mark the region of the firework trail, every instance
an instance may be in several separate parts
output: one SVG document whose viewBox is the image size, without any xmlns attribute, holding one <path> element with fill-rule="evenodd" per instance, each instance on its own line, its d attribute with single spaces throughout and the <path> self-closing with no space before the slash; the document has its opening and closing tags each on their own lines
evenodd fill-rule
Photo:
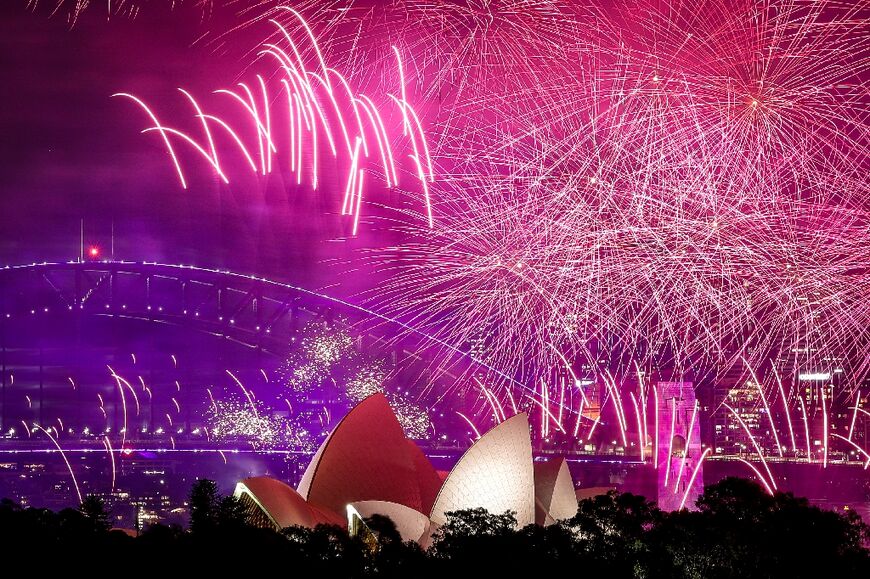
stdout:
<svg viewBox="0 0 870 579">
<path fill-rule="evenodd" d="M 33 426 L 43 432 L 51 441 L 61 455 L 69 471 L 78 499 L 80 504 L 82 501 L 82 495 L 74 472 L 66 455 L 55 436 L 52 436 L 50 429 L 46 429 L 35 423 Z"/>
<path fill-rule="evenodd" d="M 149 4 L 156 4 L 167 10 L 173 10 L 186 4 L 200 9 L 204 18 L 208 17 L 216 8 L 233 2 L 233 0 L 160 0 L 156 1 L 152 0 L 20 0 L 27 9 L 40 14 L 44 13 L 51 18 L 65 18 L 70 27 L 74 27 L 82 16 L 87 12 L 94 12 L 99 13 L 107 19 L 117 18 L 134 19 L 138 16 L 143 8 L 147 8 Z"/>
<path fill-rule="evenodd" d="M 252 394 L 242 383 L 230 370 L 226 370 L 227 374 L 240 389 L 247 400 L 250 406 L 251 410 L 256 417 L 258 414 L 258 410 L 253 398 Z"/>
<path fill-rule="evenodd" d="M 110 459 L 111 465 L 112 478 L 111 487 L 111 492 L 114 492 L 115 487 L 116 483 L 116 467 L 114 455 L 110 440 L 108 436 L 104 436 L 103 441 L 108 455 Z"/>
<path fill-rule="evenodd" d="M 387 127 L 391 118 L 367 95 L 354 92 L 346 78 L 337 70 L 328 66 L 312 30 L 300 14 L 291 8 L 285 8 L 305 31 L 302 41 L 293 38 L 285 26 L 276 20 L 271 21 L 281 34 L 280 42 L 263 44 L 260 56 L 274 62 L 278 68 L 272 75 L 271 84 L 281 88 L 275 91 L 263 76 L 256 75 L 256 84 L 240 82 L 237 89 L 220 89 L 214 93 L 227 97 L 241 109 L 233 116 L 206 114 L 198 101 L 187 91 L 179 89 L 193 109 L 203 136 L 200 142 L 188 133 L 162 124 L 153 110 L 143 101 L 130 93 L 118 93 L 112 96 L 129 98 L 144 111 L 153 124 L 142 132 L 159 134 L 183 188 L 188 187 L 178 145 L 187 146 L 208 164 L 224 183 L 229 183 L 223 152 L 219 155 L 217 135 L 223 135 L 252 173 L 266 177 L 283 165 L 298 186 L 307 178 L 313 190 L 317 190 L 323 172 L 340 167 L 347 171 L 340 214 L 350 216 L 353 236 L 358 232 L 367 175 L 378 175 L 387 188 L 398 187 L 408 174 L 418 186 L 423 199 L 425 223 L 433 225 L 432 204 L 429 188 L 435 179 L 432 157 L 419 116 L 409 101 L 401 53 L 394 46 L 392 67 L 398 71 L 398 83 L 385 98 L 401 121 L 401 137 L 394 137 Z M 244 122 L 236 122 L 239 113 Z"/>
<path fill-rule="evenodd" d="M 738 456 L 736 459 L 749 467 L 759 480 L 759 481 L 764 487 L 768 494 L 773 495 L 773 490 L 765 478 L 757 468 L 750 462 Z"/>
<path fill-rule="evenodd" d="M 122 406 L 123 425 L 121 429 L 122 438 L 121 445 L 122 450 L 125 447 L 127 434 L 128 420 L 126 397 L 124 393 L 124 386 L 131 386 L 124 379 L 117 375 L 113 369 L 109 366 L 109 370 L 113 378 L 116 382 L 117 387 Z M 101 407 L 105 416 L 105 411 L 102 398 L 100 397 Z M 137 403 L 137 411 L 138 409 L 138 401 Z"/>
<path fill-rule="evenodd" d="M 709 456 L 712 451 L 712 448 L 708 448 L 703 451 L 697 463 L 688 483 L 686 490 L 681 500 L 678 510 L 682 510 L 685 506 L 685 505 L 694 483 L 700 471 L 703 461 Z"/>
</svg>

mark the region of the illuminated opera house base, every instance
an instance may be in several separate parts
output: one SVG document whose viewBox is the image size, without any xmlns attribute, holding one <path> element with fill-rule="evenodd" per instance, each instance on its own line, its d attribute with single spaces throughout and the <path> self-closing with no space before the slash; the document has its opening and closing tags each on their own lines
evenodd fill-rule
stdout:
<svg viewBox="0 0 870 579">
<path fill-rule="evenodd" d="M 248 478 L 237 484 L 235 495 L 245 504 L 250 521 L 257 525 L 279 529 L 295 525 L 312 528 L 321 523 L 354 526 L 354 521 L 377 514 L 390 517 L 403 539 L 427 545 L 434 531 L 447 520 L 447 512 L 482 507 L 493 513 L 514 512 L 519 526 L 531 524 L 547 525 L 575 514 L 577 507 L 574 485 L 566 462 L 562 458 L 540 463 L 533 462 L 528 416 L 522 413 L 509 418 L 486 433 L 468 449 L 449 473 L 437 471 L 416 444 L 407 438 L 383 394 L 376 394 L 363 401 L 350 411 L 321 445 L 305 472 L 296 491 L 282 482 L 266 477 Z"/>
</svg>

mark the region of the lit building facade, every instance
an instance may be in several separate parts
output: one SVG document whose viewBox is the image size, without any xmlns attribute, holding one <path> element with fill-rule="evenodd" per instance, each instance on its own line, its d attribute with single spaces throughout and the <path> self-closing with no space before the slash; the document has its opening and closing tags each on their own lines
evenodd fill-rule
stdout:
<svg viewBox="0 0 870 579">
<path fill-rule="evenodd" d="M 703 453 L 700 434 L 699 409 L 692 382 L 682 381 L 680 382 L 659 382 L 657 386 L 659 405 L 657 410 L 660 417 L 656 461 L 658 488 L 658 506 L 664 510 L 676 510 L 684 506 L 691 508 L 703 489 L 702 457 Z"/>
</svg>

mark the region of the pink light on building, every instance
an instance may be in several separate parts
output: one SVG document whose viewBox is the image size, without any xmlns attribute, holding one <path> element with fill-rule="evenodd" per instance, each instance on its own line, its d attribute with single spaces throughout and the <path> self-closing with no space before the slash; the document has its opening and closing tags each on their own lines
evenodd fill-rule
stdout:
<svg viewBox="0 0 870 579">
<path fill-rule="evenodd" d="M 658 417 L 658 506 L 667 511 L 678 510 L 684 496 L 688 497 L 684 504 L 692 509 L 695 500 L 703 491 L 703 474 L 702 467 L 696 476 L 692 476 L 702 457 L 699 420 L 697 409 L 697 402 L 692 382 L 659 382 L 657 386 L 658 402 L 656 410 Z"/>
</svg>

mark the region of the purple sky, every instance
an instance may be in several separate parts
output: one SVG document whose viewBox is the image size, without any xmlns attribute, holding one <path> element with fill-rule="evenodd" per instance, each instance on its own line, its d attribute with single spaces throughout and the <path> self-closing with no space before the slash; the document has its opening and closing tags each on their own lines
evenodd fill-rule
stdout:
<svg viewBox="0 0 870 579">
<path fill-rule="evenodd" d="M 184 86 L 199 96 L 232 84 L 245 69 L 243 57 L 221 57 L 215 47 L 193 42 L 207 30 L 195 9 L 165 13 L 155 7 L 133 21 L 118 17 L 108 22 L 100 11 L 88 11 L 72 30 L 63 19 L 52 19 L 22 9 L 23 2 L 0 3 L 0 212 L 3 226 L 0 235 L 0 265 L 36 260 L 71 259 L 78 254 L 79 219 L 85 218 L 87 240 L 108 251 L 111 223 L 116 222 L 116 258 L 219 265 L 302 281 L 312 265 L 323 258 L 324 245 L 317 242 L 326 218 L 300 200 L 289 204 L 278 176 L 269 183 L 234 182 L 231 187 L 218 186 L 199 163 L 190 163 L 192 188 L 182 191 L 157 137 L 138 134 L 148 121 L 130 101 L 109 98 L 116 91 L 130 91 L 154 104 L 167 119 L 190 115 L 175 87 Z M 317 218 L 293 219 L 294 213 L 304 212 Z M 246 34 L 238 33 L 240 47 Z"/>
</svg>

